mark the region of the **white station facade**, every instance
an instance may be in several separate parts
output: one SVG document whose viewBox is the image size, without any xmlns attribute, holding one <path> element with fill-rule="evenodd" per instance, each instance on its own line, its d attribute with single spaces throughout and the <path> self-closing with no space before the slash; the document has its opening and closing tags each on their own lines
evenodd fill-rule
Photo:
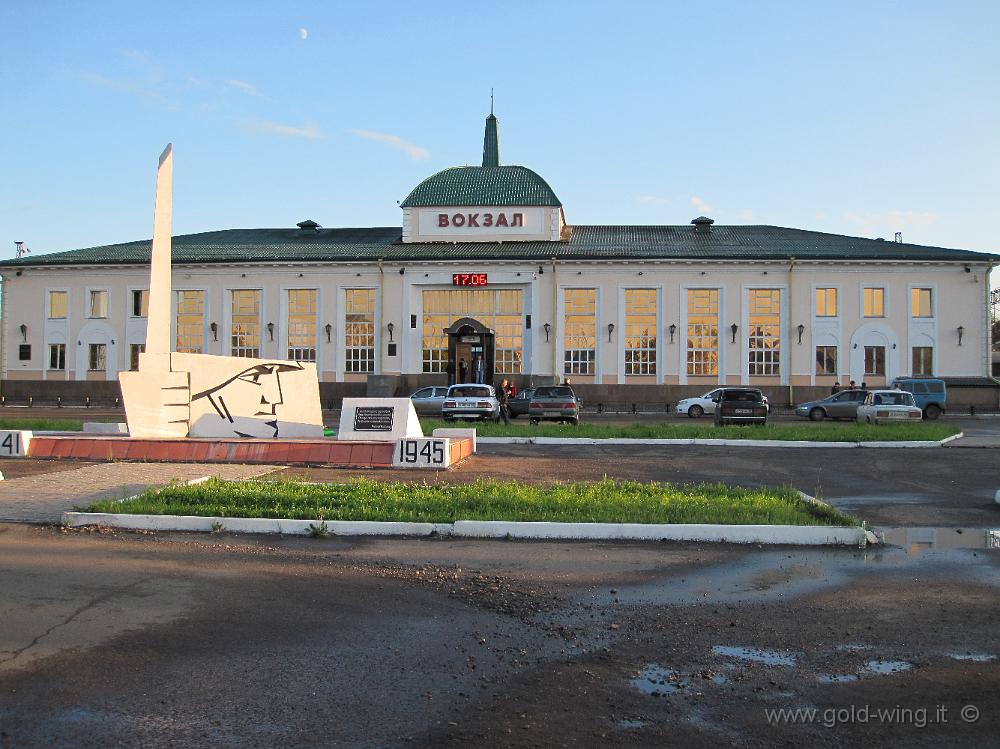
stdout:
<svg viewBox="0 0 1000 749">
<path fill-rule="evenodd" d="M 496 117 L 486 121 L 482 166 L 448 168 L 422 181 L 402 203 L 402 227 L 326 228 L 309 219 L 289 228 L 225 230 L 173 237 L 172 345 L 175 351 L 316 362 L 325 407 L 345 396 L 406 394 L 420 386 L 445 384 L 462 360 L 484 357 L 489 382 L 505 377 L 521 384 L 571 380 L 589 402 L 667 403 L 718 385 L 760 385 L 781 403 L 806 399 L 853 380 L 875 388 L 900 376 L 941 376 L 973 402 L 996 406 L 997 382 L 989 377 L 989 273 L 1000 256 L 771 226 L 720 226 L 704 216 L 682 226 L 573 225 L 551 186 L 530 168 L 501 164 Z M 117 372 L 135 368 L 145 342 L 151 241 L 145 240 L 2 261 L 3 389 L 7 402 L 117 398 Z"/>
</svg>

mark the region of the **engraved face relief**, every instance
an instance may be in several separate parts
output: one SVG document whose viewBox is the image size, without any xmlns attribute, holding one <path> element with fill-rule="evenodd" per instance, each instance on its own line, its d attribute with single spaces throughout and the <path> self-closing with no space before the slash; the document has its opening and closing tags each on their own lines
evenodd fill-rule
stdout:
<svg viewBox="0 0 1000 749">
<path fill-rule="evenodd" d="M 234 435 L 249 438 L 274 438 L 279 436 L 279 407 L 286 402 L 282 379 L 283 373 L 292 373 L 304 370 L 302 366 L 294 362 L 274 362 L 261 363 L 243 370 L 218 385 L 193 395 L 192 402 L 207 398 L 218 418 L 228 423 Z"/>
</svg>

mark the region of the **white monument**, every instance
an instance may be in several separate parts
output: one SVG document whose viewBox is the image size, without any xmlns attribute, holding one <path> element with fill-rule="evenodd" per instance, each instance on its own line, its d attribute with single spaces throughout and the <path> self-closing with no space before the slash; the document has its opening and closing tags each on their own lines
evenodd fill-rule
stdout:
<svg viewBox="0 0 1000 749">
<path fill-rule="evenodd" d="M 130 437 L 251 437 L 258 438 L 323 437 L 323 429 L 316 364 L 303 362 L 171 352 L 170 338 L 172 303 L 171 268 L 172 178 L 172 147 L 169 143 L 160 157 L 157 174 L 152 243 L 150 285 L 145 353 L 140 354 L 138 371 L 119 373 Z"/>
</svg>

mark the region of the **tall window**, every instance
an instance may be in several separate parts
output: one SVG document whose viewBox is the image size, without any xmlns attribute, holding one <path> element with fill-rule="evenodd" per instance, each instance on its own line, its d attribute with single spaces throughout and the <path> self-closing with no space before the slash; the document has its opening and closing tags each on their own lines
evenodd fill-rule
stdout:
<svg viewBox="0 0 1000 749">
<path fill-rule="evenodd" d="M 108 309 L 108 291 L 90 291 L 89 318 L 106 318 Z"/>
<path fill-rule="evenodd" d="M 691 376 L 714 376 L 718 374 L 719 328 L 718 324 L 719 302 L 719 289 L 688 289 L 687 294 L 687 374 Z"/>
<path fill-rule="evenodd" d="M 422 372 L 443 372 L 447 369 L 448 339 L 443 331 L 455 321 L 465 317 L 475 319 L 494 331 L 494 369 L 497 374 L 516 374 L 522 371 L 523 322 L 522 309 L 522 289 L 440 289 L 422 291 L 423 326 L 422 331 Z"/>
<path fill-rule="evenodd" d="M 565 310 L 564 335 L 565 339 L 564 360 L 564 374 L 591 375 L 595 373 L 596 338 L 596 289 L 565 289 Z"/>
<path fill-rule="evenodd" d="M 231 309 L 231 355 L 239 357 L 260 358 L 260 319 L 261 291 L 257 289 L 232 290 Z"/>
<path fill-rule="evenodd" d="M 49 344 L 49 370 L 65 370 L 66 366 L 66 344 L 58 343 L 60 344 Z"/>
<path fill-rule="evenodd" d="M 373 373 L 375 369 L 375 289 L 346 289 L 345 294 L 345 373 Z"/>
<path fill-rule="evenodd" d="M 204 320 L 205 308 L 205 290 L 178 290 L 176 294 L 177 306 L 176 342 L 175 351 L 182 353 L 203 353 Z"/>
<path fill-rule="evenodd" d="M 314 289 L 294 289 L 287 292 L 288 296 L 287 303 L 288 358 L 296 361 L 315 362 L 317 358 L 317 333 L 318 291 Z"/>
<path fill-rule="evenodd" d="M 749 375 L 754 376 L 776 376 L 780 374 L 780 289 L 750 289 L 749 294 Z"/>
<path fill-rule="evenodd" d="M 911 291 L 911 315 L 914 317 L 933 317 L 932 298 L 932 289 L 928 288 L 913 288 Z"/>
<path fill-rule="evenodd" d="M 89 344 L 89 356 L 88 369 L 91 371 L 104 371 L 106 368 L 106 344 L 101 343 Z"/>
<path fill-rule="evenodd" d="M 145 343 L 140 344 L 130 344 L 129 349 L 129 367 L 130 371 L 137 371 L 139 368 L 139 355 L 145 352 Z"/>
<path fill-rule="evenodd" d="M 67 316 L 68 296 L 68 292 L 64 291 L 49 291 L 48 319 L 65 319 Z"/>
<path fill-rule="evenodd" d="M 865 360 L 865 375 L 885 376 L 885 346 L 864 346 Z"/>
<path fill-rule="evenodd" d="M 837 288 L 817 288 L 815 291 L 815 313 L 817 317 L 836 317 L 838 313 L 837 298 Z"/>
<path fill-rule="evenodd" d="M 816 367 L 815 371 L 816 375 L 837 375 L 837 346 L 816 346 Z"/>
<path fill-rule="evenodd" d="M 144 318 L 148 316 L 149 290 L 143 289 L 141 290 L 132 290 L 131 295 L 131 316 Z"/>
<path fill-rule="evenodd" d="M 657 289 L 625 289 L 625 375 L 656 375 L 657 325 Z"/>
<path fill-rule="evenodd" d="M 915 376 L 929 376 L 933 374 L 933 367 L 932 363 L 933 357 L 933 347 L 912 347 L 912 374 Z"/>
<path fill-rule="evenodd" d="M 864 317 L 885 317 L 884 300 L 884 288 L 874 287 L 865 287 L 863 293 Z"/>
</svg>

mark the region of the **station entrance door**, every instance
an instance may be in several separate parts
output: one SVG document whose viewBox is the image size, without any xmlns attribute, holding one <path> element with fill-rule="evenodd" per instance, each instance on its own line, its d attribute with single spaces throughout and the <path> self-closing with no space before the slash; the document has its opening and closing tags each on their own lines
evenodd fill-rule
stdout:
<svg viewBox="0 0 1000 749">
<path fill-rule="evenodd" d="M 443 330 L 448 337 L 448 361 L 454 368 L 454 383 L 461 382 L 461 372 L 460 363 L 464 360 L 468 367 L 465 382 L 476 382 L 474 364 L 477 356 L 483 359 L 483 384 L 494 384 L 494 348 L 495 335 L 494 331 L 473 318 L 461 318 Z"/>
</svg>

